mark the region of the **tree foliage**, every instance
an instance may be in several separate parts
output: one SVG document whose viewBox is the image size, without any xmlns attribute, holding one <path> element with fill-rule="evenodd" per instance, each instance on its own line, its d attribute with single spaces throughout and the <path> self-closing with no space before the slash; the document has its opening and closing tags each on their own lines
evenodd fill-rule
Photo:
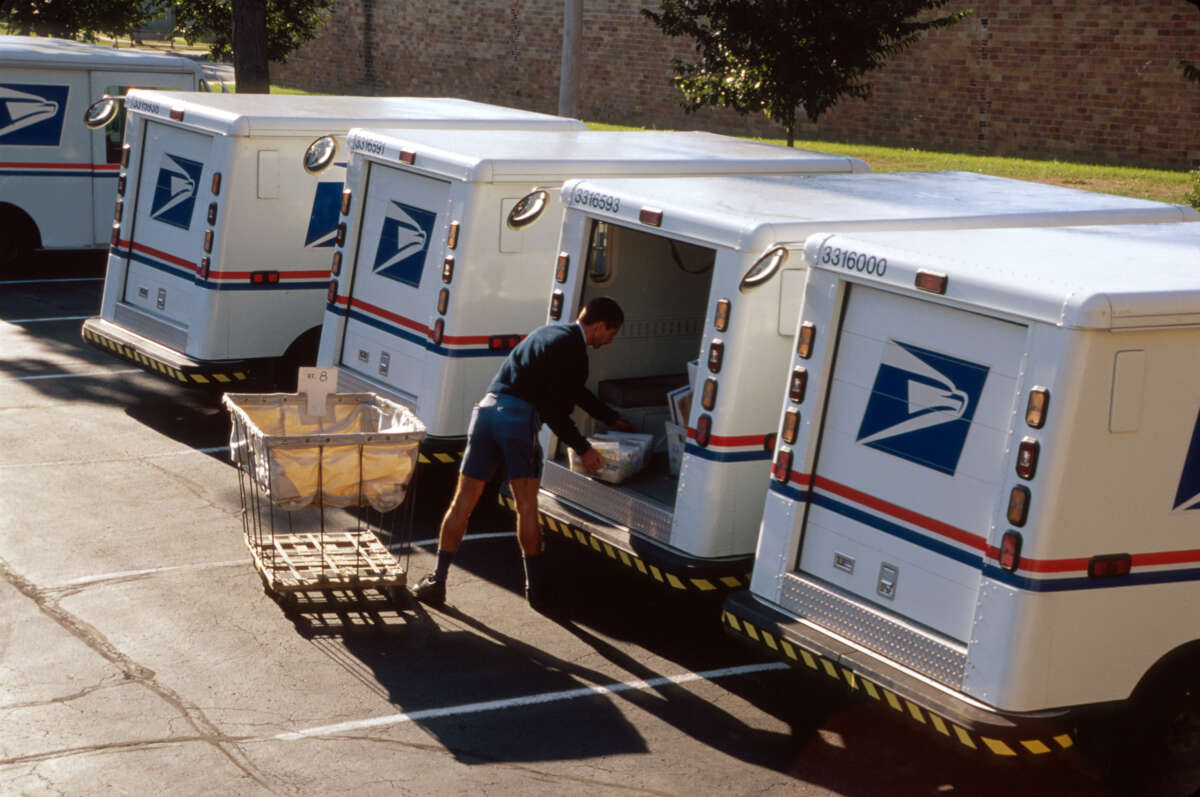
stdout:
<svg viewBox="0 0 1200 797">
<path fill-rule="evenodd" d="M 1200 66 L 1185 59 L 1181 59 L 1179 64 L 1185 78 L 1193 82 L 1200 83 Z M 1199 9 L 1200 11 L 1200 0 L 1185 0 Z"/>
<path fill-rule="evenodd" d="M 284 62 L 291 53 L 315 37 L 326 21 L 334 0 L 265 0 L 267 29 L 266 54 L 271 61 Z M 232 0 L 173 0 L 176 14 L 175 32 L 190 44 L 199 41 L 211 43 L 210 53 L 213 60 L 229 61 L 233 59 L 233 29 L 234 13 Z"/>
<path fill-rule="evenodd" d="M 688 112 L 707 106 L 726 106 L 740 113 L 762 112 L 787 130 L 788 145 L 793 145 L 798 108 L 814 123 L 843 96 L 867 99 L 872 90 L 865 76 L 895 54 L 914 44 L 925 32 L 954 24 L 972 12 L 962 11 L 939 16 L 933 13 L 951 0 L 686 0 L 662 0 L 659 11 L 642 10 L 668 36 L 689 36 L 696 40 L 697 62 L 674 59 L 675 84 L 683 94 Z"/>
<path fill-rule="evenodd" d="M 10 32 L 22 35 L 41 35 L 95 42 L 98 35 L 106 35 L 115 39 L 120 36 L 129 36 L 161 13 L 168 4 L 168 0 L 0 0 L 0 22 L 6 23 Z"/>
</svg>

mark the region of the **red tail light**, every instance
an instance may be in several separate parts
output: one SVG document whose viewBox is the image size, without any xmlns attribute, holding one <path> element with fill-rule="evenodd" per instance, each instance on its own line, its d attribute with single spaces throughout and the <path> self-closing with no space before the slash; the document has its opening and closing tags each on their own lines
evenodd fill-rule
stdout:
<svg viewBox="0 0 1200 797">
<path fill-rule="evenodd" d="M 499 335 L 489 337 L 489 349 L 493 351 L 503 351 L 515 348 L 521 339 L 521 335 Z"/>
<path fill-rule="evenodd" d="M 1130 554 L 1111 554 L 1095 556 L 1089 561 L 1088 570 L 1088 577 L 1097 579 L 1118 577 L 1128 575 L 1131 571 L 1132 562 Z"/>
<path fill-rule="evenodd" d="M 1017 531 L 1009 530 L 1002 536 L 999 558 L 999 565 L 1006 570 L 1012 572 L 1018 569 L 1022 542 L 1022 537 Z"/>
<path fill-rule="evenodd" d="M 570 258 L 569 254 L 565 252 L 561 252 L 558 256 L 556 265 L 555 278 L 556 282 L 562 284 L 566 282 L 569 271 L 569 264 Z"/>
<path fill-rule="evenodd" d="M 802 367 L 797 367 L 793 371 L 789 385 L 789 397 L 792 402 L 797 403 L 803 402 L 806 393 L 807 375 L 806 369 Z"/>
<path fill-rule="evenodd" d="M 206 256 L 201 259 L 200 266 L 200 277 L 205 280 L 209 278 L 211 271 L 211 262 L 210 258 Z"/>
<path fill-rule="evenodd" d="M 713 340 L 710 344 L 707 361 L 707 367 L 713 373 L 718 373 L 721 367 L 723 358 L 723 342 L 720 340 Z"/>
<path fill-rule="evenodd" d="M 551 301 L 549 315 L 554 320 L 560 320 L 562 313 L 564 299 L 563 294 L 560 290 L 554 290 Z"/>
<path fill-rule="evenodd" d="M 327 294 L 327 300 L 329 304 L 334 304 L 336 300 L 338 292 L 338 284 L 337 280 L 331 280 Z"/>
<path fill-rule="evenodd" d="M 444 338 L 444 320 L 438 319 L 435 323 L 431 335 L 432 342 L 438 345 L 441 344 Z"/>
<path fill-rule="evenodd" d="M 772 476 L 777 480 L 785 483 L 789 481 L 792 468 L 793 458 L 793 453 L 791 449 L 783 448 L 777 453 L 772 471 Z"/>
<path fill-rule="evenodd" d="M 1016 473 L 1021 479 L 1031 480 L 1036 472 L 1037 465 L 1040 448 L 1039 444 L 1036 440 L 1026 437 L 1021 442 L 1018 449 L 1016 465 Z"/>
<path fill-rule="evenodd" d="M 657 227 L 661 227 L 663 219 L 663 210 L 645 207 L 640 210 L 639 217 L 639 221 L 644 224 Z"/>
<path fill-rule="evenodd" d="M 696 429 L 696 441 L 699 446 L 703 447 L 707 447 L 710 441 L 712 420 L 709 415 L 704 414 L 698 419 Z"/>
</svg>

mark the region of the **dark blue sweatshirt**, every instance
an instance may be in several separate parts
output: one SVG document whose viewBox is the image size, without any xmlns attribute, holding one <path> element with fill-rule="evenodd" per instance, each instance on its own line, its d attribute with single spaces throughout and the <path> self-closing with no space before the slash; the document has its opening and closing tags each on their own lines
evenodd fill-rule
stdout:
<svg viewBox="0 0 1200 797">
<path fill-rule="evenodd" d="M 588 374 L 588 354 L 583 332 L 578 323 L 543 325 L 532 332 L 514 348 L 501 366 L 489 387 L 489 392 L 512 395 L 532 403 L 543 421 L 548 424 L 555 434 L 579 454 L 583 453 L 591 447 L 569 416 L 577 404 L 592 416 L 606 423 L 614 423 L 620 416 L 586 389 Z"/>
</svg>

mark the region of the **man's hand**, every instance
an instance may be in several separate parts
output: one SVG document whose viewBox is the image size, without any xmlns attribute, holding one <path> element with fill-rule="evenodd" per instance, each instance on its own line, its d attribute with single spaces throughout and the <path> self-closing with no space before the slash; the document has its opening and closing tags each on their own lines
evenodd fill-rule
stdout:
<svg viewBox="0 0 1200 797">
<path fill-rule="evenodd" d="M 628 421 L 622 418 L 619 418 L 609 426 L 613 429 L 624 432 L 631 432 L 635 431 L 635 427 Z"/>
<path fill-rule="evenodd" d="M 585 470 L 589 472 L 595 472 L 601 470 L 605 464 L 602 456 L 594 449 L 590 448 L 580 455 L 580 460 Z"/>
</svg>

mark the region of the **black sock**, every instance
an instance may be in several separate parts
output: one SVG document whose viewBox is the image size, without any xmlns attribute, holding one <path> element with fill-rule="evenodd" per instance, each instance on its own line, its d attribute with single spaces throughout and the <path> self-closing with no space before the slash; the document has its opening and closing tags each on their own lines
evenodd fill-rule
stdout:
<svg viewBox="0 0 1200 797">
<path fill-rule="evenodd" d="M 525 572 L 526 588 L 536 588 L 544 583 L 543 570 L 544 561 L 542 554 L 532 555 L 522 554 L 523 563 Z"/>
<path fill-rule="evenodd" d="M 433 579 L 440 582 L 446 581 L 449 569 L 452 563 L 455 553 L 444 551 L 439 549 L 437 553 L 437 557 Z"/>
</svg>

